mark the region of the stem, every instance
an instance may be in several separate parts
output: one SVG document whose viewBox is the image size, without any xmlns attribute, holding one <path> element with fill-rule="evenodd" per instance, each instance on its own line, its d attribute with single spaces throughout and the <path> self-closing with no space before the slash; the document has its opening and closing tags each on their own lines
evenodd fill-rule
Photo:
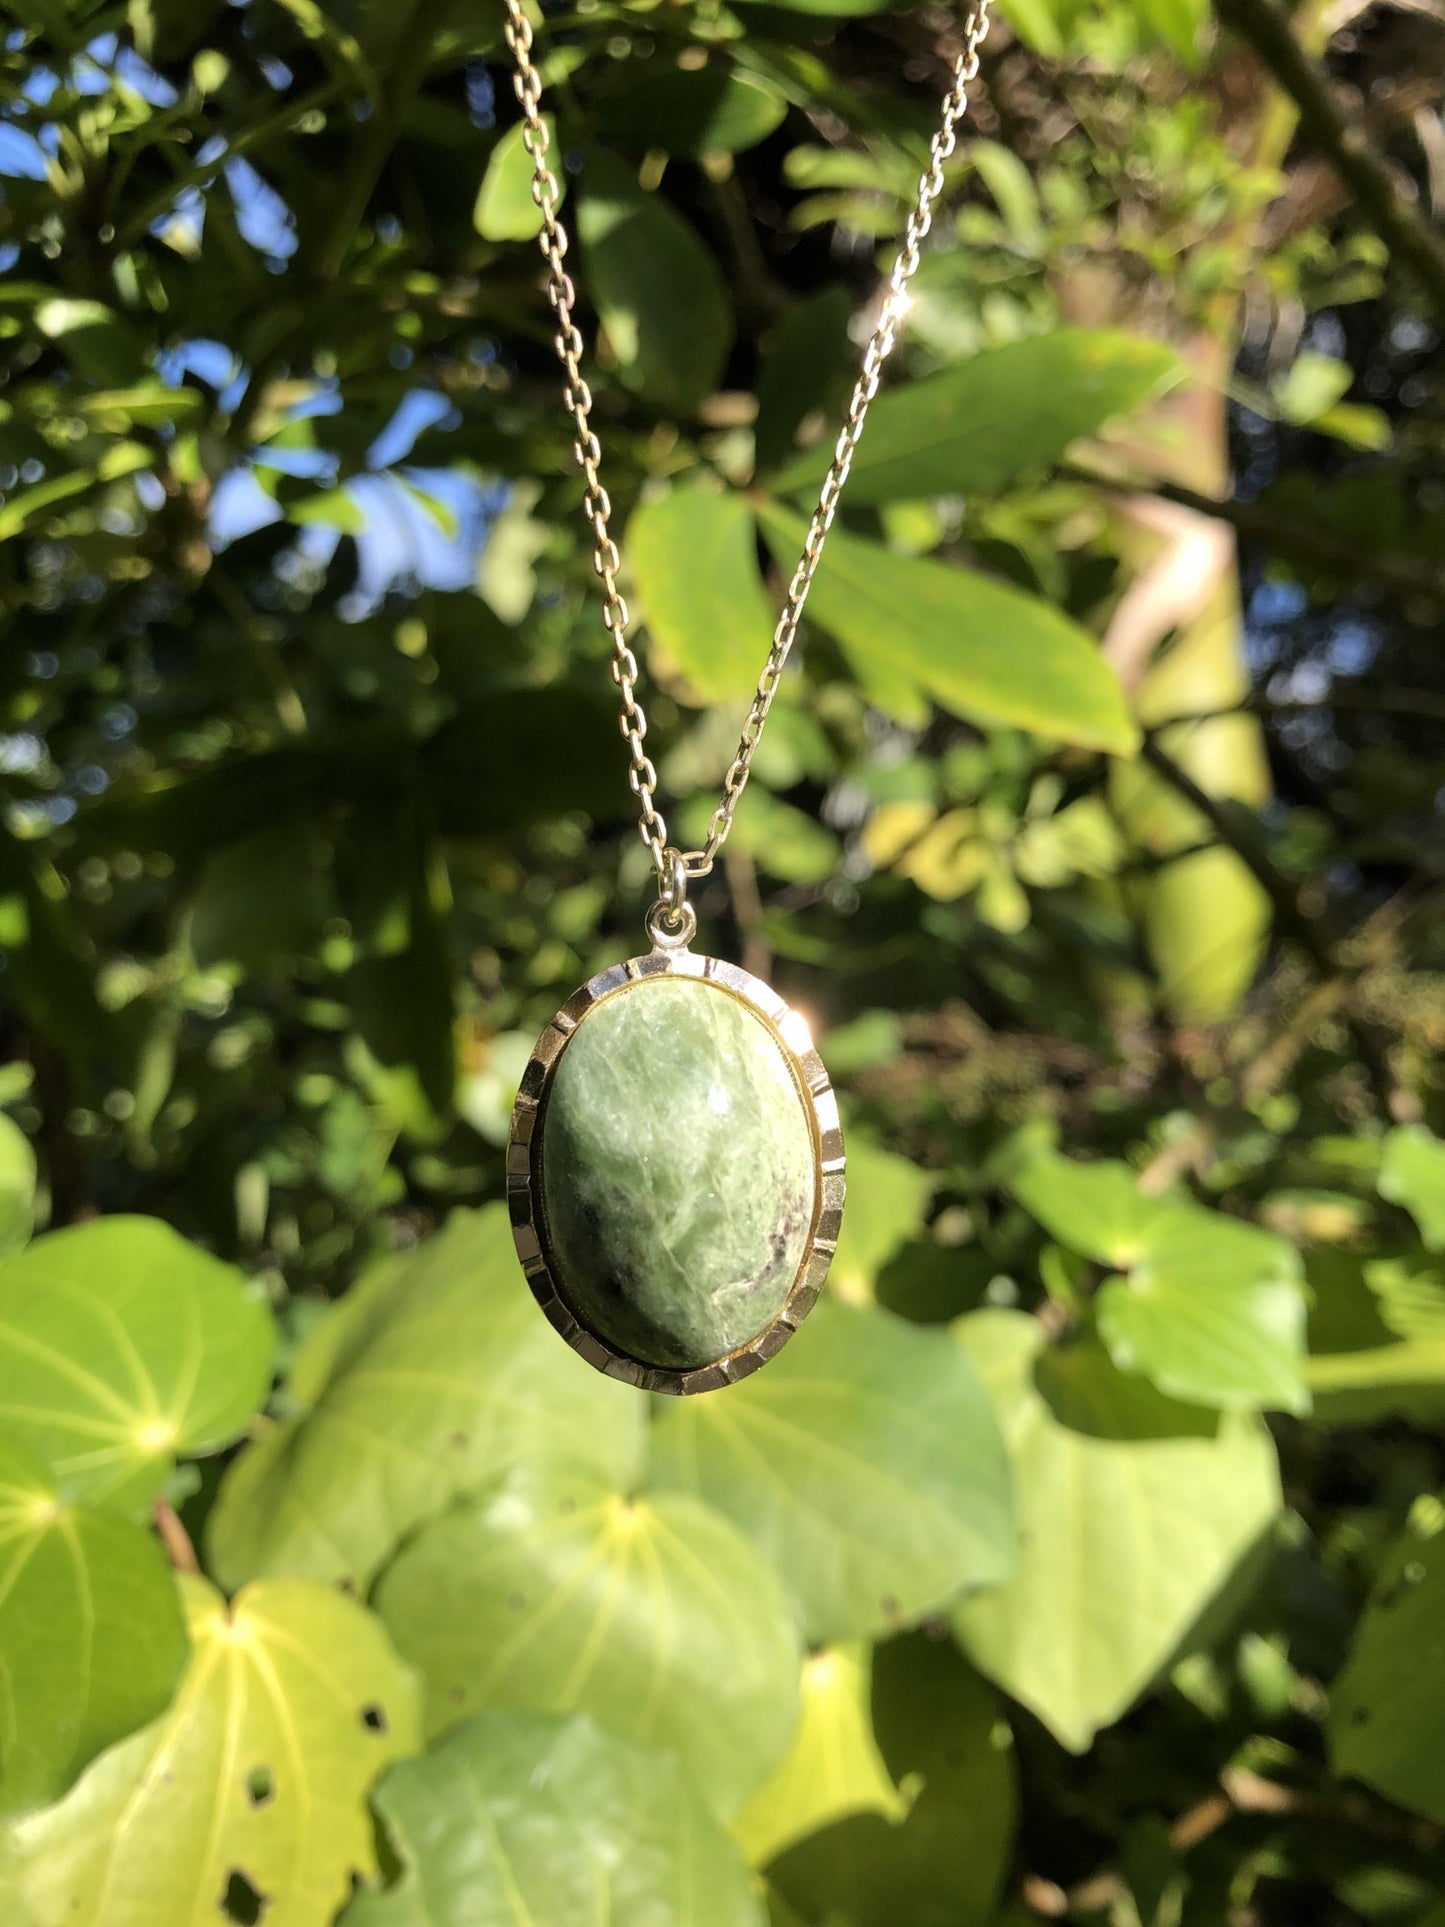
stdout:
<svg viewBox="0 0 1445 1927">
<path fill-rule="evenodd" d="M 194 1546 L 177 1512 L 163 1496 L 154 1502 L 153 1518 L 160 1541 L 173 1571 L 196 1574 L 200 1569 Z"/>
<path fill-rule="evenodd" d="M 1407 262 L 1434 302 L 1445 313 L 1445 241 L 1400 187 L 1390 165 L 1372 147 L 1357 117 L 1348 116 L 1330 83 L 1307 56 L 1295 36 L 1290 18 L 1278 0 L 1216 0 L 1216 13 L 1251 48 L 1298 109 L 1300 127 L 1353 192 L 1366 219 L 1391 251 Z"/>
</svg>

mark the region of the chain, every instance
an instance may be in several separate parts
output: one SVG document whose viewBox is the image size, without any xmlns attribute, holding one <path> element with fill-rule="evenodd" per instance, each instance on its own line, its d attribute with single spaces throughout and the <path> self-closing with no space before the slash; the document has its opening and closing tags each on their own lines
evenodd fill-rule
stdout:
<svg viewBox="0 0 1445 1927">
<path fill-rule="evenodd" d="M 979 70 L 979 51 L 988 33 L 990 0 L 973 0 L 965 19 L 963 42 L 900 248 L 888 279 L 879 319 L 864 352 L 862 364 L 737 748 L 702 849 L 679 853 L 669 845 L 666 822 L 656 804 L 657 771 L 646 750 L 647 717 L 637 696 L 638 662 L 627 640 L 630 612 L 617 580 L 621 561 L 610 531 L 611 501 L 600 477 L 601 447 L 591 424 L 592 394 L 580 368 L 584 347 L 574 316 L 576 288 L 565 266 L 568 238 L 558 218 L 560 188 L 549 161 L 550 135 L 541 107 L 541 80 L 532 56 L 533 31 L 520 0 L 506 0 L 505 36 L 516 66 L 512 84 L 522 110 L 524 144 L 533 164 L 532 196 L 543 217 L 539 243 L 548 268 L 547 294 L 557 322 L 555 348 L 565 374 L 564 402 L 575 429 L 574 455 L 585 479 L 584 511 L 594 537 L 593 567 L 603 586 L 603 620 L 612 641 L 611 674 L 621 696 L 620 729 L 629 751 L 629 784 L 640 805 L 639 832 L 657 871 L 666 926 L 684 922 L 686 879 L 707 876 L 728 835 L 805 606 L 870 407 L 909 304 L 908 287 L 917 268 L 967 103 L 967 89 Z"/>
</svg>

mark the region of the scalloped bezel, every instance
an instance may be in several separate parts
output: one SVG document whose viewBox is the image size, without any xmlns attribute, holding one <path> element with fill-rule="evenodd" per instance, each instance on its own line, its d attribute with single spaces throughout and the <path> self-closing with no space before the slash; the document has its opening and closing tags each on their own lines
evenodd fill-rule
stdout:
<svg viewBox="0 0 1445 1927">
<path fill-rule="evenodd" d="M 793 1335 L 821 1292 L 837 1243 L 845 1196 L 845 1153 L 836 1097 L 805 1020 L 765 983 L 739 967 L 675 946 L 607 968 L 571 996 L 543 1031 L 523 1075 L 512 1117 L 507 1154 L 507 1191 L 516 1252 L 534 1296 L 556 1330 L 593 1368 L 644 1391 L 685 1396 L 717 1389 L 750 1375 L 775 1355 Z M 547 1099 L 558 1065 L 572 1035 L 595 1006 L 658 974 L 698 978 L 742 1002 L 763 1024 L 785 1057 L 812 1126 L 815 1161 L 815 1196 L 811 1227 L 790 1293 L 774 1320 L 746 1344 L 716 1360 L 688 1369 L 672 1369 L 649 1364 L 622 1352 L 588 1325 L 572 1306 L 550 1248 L 540 1181 L 540 1156 Z"/>
</svg>

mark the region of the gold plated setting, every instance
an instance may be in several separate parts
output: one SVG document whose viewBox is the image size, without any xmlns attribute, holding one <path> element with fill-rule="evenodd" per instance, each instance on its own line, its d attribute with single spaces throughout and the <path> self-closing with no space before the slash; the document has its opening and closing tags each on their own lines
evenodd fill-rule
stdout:
<svg viewBox="0 0 1445 1927">
<path fill-rule="evenodd" d="M 649 954 L 603 970 L 570 997 L 543 1032 L 524 1073 L 512 1117 L 507 1156 L 507 1188 L 515 1248 L 531 1290 L 554 1328 L 593 1368 L 644 1391 L 684 1396 L 717 1389 L 746 1377 L 774 1356 L 794 1333 L 820 1295 L 836 1247 L 845 1199 L 845 1153 L 836 1097 L 805 1020 L 765 983 L 735 965 L 691 953 L 683 944 L 663 942 Z M 550 1250 L 540 1180 L 540 1147 L 548 1092 L 567 1042 L 593 1007 L 656 974 L 702 978 L 741 1001 L 767 1028 L 788 1063 L 813 1129 L 816 1183 L 812 1224 L 793 1285 L 778 1316 L 749 1342 L 713 1362 L 682 1370 L 653 1366 L 618 1351 L 580 1319 L 570 1304 Z"/>
</svg>

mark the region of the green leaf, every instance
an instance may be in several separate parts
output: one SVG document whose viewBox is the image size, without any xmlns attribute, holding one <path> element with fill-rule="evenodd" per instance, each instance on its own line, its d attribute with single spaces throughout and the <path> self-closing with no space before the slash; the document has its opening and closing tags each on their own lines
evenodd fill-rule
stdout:
<svg viewBox="0 0 1445 1927">
<path fill-rule="evenodd" d="M 1000 12 L 1025 45 L 1047 58 L 1056 60 L 1064 53 L 1065 43 L 1057 13 L 1058 0 L 999 0 Z"/>
<path fill-rule="evenodd" d="M 996 1582 L 1011 1569 L 1013 1524 L 1006 1458 L 989 1405 L 971 1371 L 946 1333 L 909 1324 L 885 1311 L 824 1301 L 810 1318 L 805 1338 L 781 1352 L 765 1372 L 730 1389 L 726 1398 L 683 1400 L 661 1412 L 653 1426 L 653 1467 L 657 1480 L 695 1492 L 743 1527 L 796 1597 L 810 1641 L 865 1638 L 915 1622 L 966 1587 Z"/>
<path fill-rule="evenodd" d="M 143 1508 L 160 1489 L 178 1454 L 202 1456 L 235 1439 L 266 1395 L 275 1337 L 268 1310 L 236 1270 L 197 1249 L 157 1220 L 119 1216 L 48 1234 L 0 1265 L 0 1426 L 53 1472 L 65 1498 L 102 1501 L 115 1510 Z"/>
<path fill-rule="evenodd" d="M 809 616 L 835 636 L 864 683 L 918 685 L 945 710 L 981 725 L 1011 724 L 1072 743 L 1129 755 L 1139 738 L 1117 681 L 1093 637 L 1047 602 L 974 572 L 929 559 L 896 555 L 872 541 L 846 535 L 835 526 L 823 553 L 808 603 Z M 790 568 L 806 533 L 802 520 L 769 503 L 760 512 L 776 556 Z"/>
<path fill-rule="evenodd" d="M 54 296 L 43 301 L 34 309 L 34 322 L 40 333 L 56 343 L 79 375 L 105 389 L 125 388 L 147 372 L 148 355 L 146 344 L 130 323 L 114 311 L 93 300 Z"/>
<path fill-rule="evenodd" d="M 286 520 L 297 526 L 320 526 L 334 529 L 345 535 L 358 536 L 365 532 L 368 526 L 365 512 L 348 484 L 316 493 L 288 504 L 286 511 Z"/>
<path fill-rule="evenodd" d="M 1148 1197 L 1139 1190 L 1135 1171 L 1119 1161 L 1080 1164 L 1048 1152 L 1028 1162 L 1009 1179 L 1016 1198 L 1060 1243 L 1086 1257 L 1126 1270 L 1129 1277 L 1105 1280 L 1097 1299 L 1097 1328 L 1120 1370 L 1144 1373 L 1168 1395 L 1213 1406 L 1308 1411 L 1310 1397 L 1304 1381 L 1306 1306 L 1299 1255 L 1284 1238 L 1176 1199 Z"/>
<path fill-rule="evenodd" d="M 872 406 L 864 439 L 849 474 L 848 499 L 855 503 L 879 503 L 940 494 L 998 491 L 1022 474 L 1053 464 L 1072 442 L 1146 402 L 1181 374 L 1178 356 L 1159 343 L 1113 331 L 1062 329 L 984 351 L 958 367 L 887 391 Z M 789 464 L 776 483 L 783 493 L 811 492 L 821 481 L 831 457 L 831 443 Z"/>
<path fill-rule="evenodd" d="M 845 397 L 853 377 L 854 352 L 848 334 L 853 304 L 845 289 L 832 285 L 794 304 L 782 318 L 770 343 L 758 380 L 758 412 L 755 430 L 755 460 L 758 473 L 768 473 L 792 453 L 796 431 L 807 416 L 832 410 Z"/>
<path fill-rule="evenodd" d="M 1045 241 L 1038 190 L 1028 168 L 1011 149 L 992 141 L 976 139 L 968 146 L 968 157 L 988 188 L 1015 243 L 1029 253 L 1040 254 L 1044 251 Z M 1055 335 L 1043 339 L 1057 341 L 1060 337 Z M 1130 338 L 1121 336 L 1114 339 L 1125 342 Z"/>
<path fill-rule="evenodd" d="M 1275 388 L 1275 399 L 1284 418 L 1295 425 L 1308 425 L 1327 412 L 1345 396 L 1353 382 L 1353 373 L 1348 364 L 1335 358 L 1311 351 L 1305 351 L 1296 358 L 1284 378 Z"/>
<path fill-rule="evenodd" d="M 1408 1211 L 1418 1226 L 1423 1241 L 1429 1250 L 1445 1250 L 1445 1144 L 1421 1125 L 1395 1127 L 1386 1135 L 1378 1183 L 1380 1195 Z"/>
<path fill-rule="evenodd" d="M 229 1470 L 209 1523 L 209 1549 L 216 1573 L 228 1586 L 266 1572 L 287 1572 L 366 1585 L 405 1534 L 516 1464 L 584 1457 L 622 1483 L 636 1473 L 643 1449 L 644 1404 L 636 1394 L 596 1373 L 561 1342 L 536 1307 L 516 1261 L 505 1206 L 458 1212 L 426 1243 L 379 1266 L 316 1329 L 299 1351 L 285 1395 L 292 1417 L 249 1446 Z"/>
<path fill-rule="evenodd" d="M 1150 1224 L 1129 1277 L 1106 1280 L 1097 1298 L 1097 1326 L 1113 1360 L 1122 1370 L 1144 1372 L 1162 1391 L 1179 1398 L 1227 1408 L 1308 1411 L 1311 1400 L 1304 1380 L 1306 1308 L 1299 1255 L 1285 1239 L 1192 1206 L 1179 1206 Z"/>
<path fill-rule="evenodd" d="M 899 1248 L 920 1229 L 934 1186 L 935 1178 L 908 1159 L 887 1150 L 867 1133 L 850 1127 L 847 1138 L 847 1207 L 829 1278 L 834 1290 L 852 1302 L 872 1300 L 878 1273 Z"/>
<path fill-rule="evenodd" d="M 1040 1717 L 1065 1747 L 1081 1753 L 1150 1686 L 1265 1533 L 1280 1507 L 1278 1471 L 1270 1435 L 1251 1414 L 1203 1412 L 1168 1400 L 1145 1382 L 1118 1372 L 1099 1348 L 1082 1341 L 1063 1353 L 1046 1353 L 1043 1329 L 1025 1314 L 989 1311 L 960 1320 L 956 1336 L 984 1375 L 1010 1447 L 1019 1515 L 1019 1561 L 1010 1582 L 962 1601 L 953 1615 L 963 1644 L 981 1670 Z"/>
<path fill-rule="evenodd" d="M 636 1927 L 673 1922 L 690 1927 L 761 1927 L 760 1911 L 738 1852 L 667 1756 L 599 1729 L 589 1720 L 494 1711 L 465 1722 L 424 1756 L 392 1769 L 374 1798 L 404 1871 L 387 1892 L 361 1892 L 342 1917 L 342 1927 L 483 1927 L 483 1923 L 528 1922 L 537 1927 Z"/>
<path fill-rule="evenodd" d="M 623 382 L 650 404 L 671 414 L 690 415 L 718 384 L 734 331 L 727 292 L 715 259 L 693 229 L 660 196 L 642 189 L 632 170 L 605 153 L 594 151 L 588 157 L 579 188 L 577 220 L 592 295 Z"/>
<path fill-rule="evenodd" d="M 370 1613 L 331 1589 L 302 1582 L 275 1581 L 248 1589 L 229 1606 L 206 1582 L 184 1580 L 193 1656 L 168 1714 L 96 1760 L 64 1801 L 14 1825 L 0 1840 L 0 1887 L 28 1927 L 113 1927 L 125 1920 L 170 1927 L 221 1919 L 224 1896 L 249 1886 L 255 1905 L 268 1927 L 327 1927 L 348 1894 L 352 1875 L 375 1869 L 374 1834 L 366 1791 L 384 1765 L 417 1745 L 416 1689 Z"/>
<path fill-rule="evenodd" d="M 743 497 L 694 486 L 677 488 L 638 507 L 628 524 L 625 549 L 641 599 L 641 612 L 652 639 L 663 648 L 700 695 L 709 702 L 749 698 L 773 638 L 774 611 L 758 570 L 755 521 Z"/>
<path fill-rule="evenodd" d="M 1149 1227 L 1163 1214 L 1178 1208 L 1172 1201 L 1148 1197 L 1139 1190 L 1137 1172 L 1116 1159 L 1084 1163 L 1046 1152 L 1031 1159 L 1009 1178 L 1009 1189 L 1034 1219 L 1056 1240 L 1085 1257 L 1122 1268 L 1132 1265 L 1141 1254 Z"/>
<path fill-rule="evenodd" d="M 37 1169 L 35 1155 L 29 1139 L 12 1119 L 0 1112 L 0 1257 L 5 1257 L 29 1241 L 34 1222 Z"/>
<path fill-rule="evenodd" d="M 905 1818 L 912 1801 L 895 1786 L 879 1751 L 872 1727 L 870 1704 L 872 1662 L 867 1648 L 831 1645 L 809 1654 L 802 1669 L 799 1727 L 789 1754 L 752 1796 L 732 1827 L 751 1864 L 763 1867 L 786 1848 L 833 1823 L 856 1814 L 875 1813 L 893 1823 Z"/>
<path fill-rule="evenodd" d="M 1004 1875 L 1011 1861 L 1017 1798 L 1011 1742 L 993 1694 L 962 1660 L 950 1639 L 915 1633 L 876 1649 L 873 1667 L 872 1720 L 885 1770 L 912 1800 L 906 1817 L 898 1824 L 873 1811 L 833 1822 L 783 1853 L 768 1868 L 769 1886 L 806 1921 L 849 1927 L 992 1927 Z"/>
<path fill-rule="evenodd" d="M 8 1814 L 58 1798 L 97 1752 L 163 1712 L 186 1658 L 186 1637 L 176 1587 L 158 1543 L 131 1522 L 64 1503 L 45 1471 L 0 1438 L 0 1813 Z"/>
<path fill-rule="evenodd" d="M 669 69 L 647 73 L 607 94 L 598 104 L 597 124 L 604 137 L 633 152 L 656 149 L 678 157 L 741 151 L 759 143 L 775 130 L 786 114 L 786 102 L 758 80 L 717 64 L 699 69 Z"/>
<path fill-rule="evenodd" d="M 1195 69 L 1200 63 L 1200 38 L 1210 16 L 1208 0 L 1140 0 L 1141 11 L 1160 37 L 1187 66 Z"/>
<path fill-rule="evenodd" d="M 524 144 L 525 124 L 519 120 L 503 133 L 492 150 L 476 198 L 472 217 L 475 231 L 485 239 L 498 242 L 532 240 L 541 232 L 542 213 L 532 196 L 534 166 Z M 551 155 L 556 155 L 555 122 L 551 116 L 545 116 Z M 555 170 L 564 193 L 566 178 L 565 170 Z"/>
<path fill-rule="evenodd" d="M 531 1712 L 586 1713 L 615 1733 L 675 1750 L 710 1803 L 730 1815 L 784 1751 L 795 1725 L 799 1653 L 787 1599 L 772 1574 L 737 1529 L 689 1495 L 667 1492 L 633 1499 L 589 1470 L 526 1470 L 425 1528 L 404 1547 L 378 1584 L 375 1601 L 402 1654 L 418 1668 L 426 1685 L 426 1729 L 434 1734 L 474 1712 L 500 1707 Z"/>
<path fill-rule="evenodd" d="M 1403 1535 L 1383 1573 L 1358 1626 L 1349 1658 L 1331 1694 L 1331 1752 L 1337 1771 L 1362 1780 L 1404 1806 L 1445 1824 L 1445 1754 L 1440 1745 L 1440 1708 L 1445 1685 L 1445 1507 L 1434 1497 L 1418 1499 Z"/>
</svg>

